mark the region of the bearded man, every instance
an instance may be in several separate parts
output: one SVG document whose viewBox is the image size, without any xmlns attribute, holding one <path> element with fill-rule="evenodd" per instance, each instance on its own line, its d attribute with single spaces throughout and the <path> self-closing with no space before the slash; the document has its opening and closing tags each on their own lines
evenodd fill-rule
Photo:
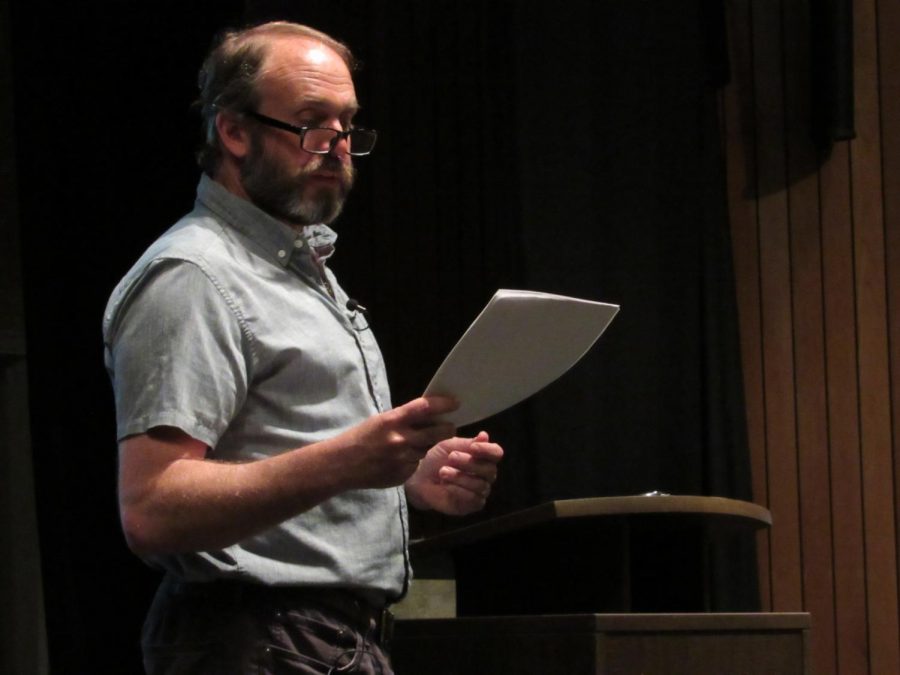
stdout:
<svg viewBox="0 0 900 675">
<path fill-rule="evenodd" d="M 143 628 L 142 645 L 147 673 L 392 672 L 385 645 L 389 620 L 386 607 L 405 593 L 410 580 L 407 505 L 461 516 L 483 507 L 503 452 L 483 431 L 473 438 L 454 437 L 455 429 L 439 419 L 458 404 L 443 397 L 420 398 L 392 408 L 383 362 L 372 332 L 327 265 L 337 236 L 328 225 L 337 217 L 354 180 L 353 158 L 373 151 L 376 133 L 352 125 L 359 107 L 352 78 L 353 58 L 346 46 L 313 28 L 277 21 L 226 35 L 206 59 L 200 78 L 204 142 L 198 158 L 202 171 L 194 210 L 154 242 L 114 290 L 104 316 L 105 361 L 115 390 L 119 447 L 119 506 L 126 541 L 135 554 L 166 573 Z"/>
</svg>

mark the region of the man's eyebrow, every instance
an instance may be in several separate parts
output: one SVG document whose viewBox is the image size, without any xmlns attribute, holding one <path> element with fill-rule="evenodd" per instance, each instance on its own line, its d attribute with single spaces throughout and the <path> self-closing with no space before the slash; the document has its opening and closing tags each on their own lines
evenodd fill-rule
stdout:
<svg viewBox="0 0 900 675">
<path fill-rule="evenodd" d="M 326 100 L 306 100 L 301 107 L 295 111 L 295 115 L 301 115 L 308 112 L 320 113 L 323 111 L 329 111 L 335 109 L 334 103 Z M 354 115 L 360 111 L 361 107 L 358 103 L 354 103 L 346 106 L 340 109 L 340 114 L 343 115 L 347 114 Z"/>
</svg>

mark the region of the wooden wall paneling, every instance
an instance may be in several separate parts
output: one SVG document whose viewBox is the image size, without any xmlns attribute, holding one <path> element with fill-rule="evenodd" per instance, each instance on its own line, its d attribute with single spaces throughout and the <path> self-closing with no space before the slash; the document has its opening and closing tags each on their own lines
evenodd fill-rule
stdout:
<svg viewBox="0 0 900 675">
<path fill-rule="evenodd" d="M 878 22 L 878 47 L 882 165 L 883 207 L 886 256 L 886 277 L 888 312 L 888 336 L 890 348 L 890 379 L 892 424 L 895 536 L 896 542 L 895 555 L 900 562 L 900 39 L 900 4 L 894 0 L 880 0 L 877 10 Z"/>
<path fill-rule="evenodd" d="M 830 675 L 879 675 L 900 672 L 900 568 L 900 222 L 900 40 L 900 4 L 893 0 L 854 0 L 854 67 L 857 140 L 835 144 L 816 172 L 815 155 L 800 130 L 806 126 L 809 64 L 807 12 L 815 3 L 731 0 L 728 4 L 733 83 L 723 94 L 731 226 L 733 233 L 748 422 L 755 496 L 769 505 L 775 519 L 767 548 L 760 546 L 761 589 L 768 588 L 769 609 L 793 609 L 801 605 L 813 614 L 812 672 Z"/>
<path fill-rule="evenodd" d="M 803 609 L 815 617 L 815 630 L 811 632 L 811 671 L 820 675 L 835 675 L 837 666 L 834 652 L 835 632 L 832 550 L 830 476 L 829 469 L 822 267 L 817 154 L 810 132 L 811 63 L 810 58 L 809 10 L 807 2 L 786 2 L 784 8 L 785 60 L 785 101 L 792 282 L 792 310 L 793 316 L 799 488 L 801 528 Z"/>
<path fill-rule="evenodd" d="M 785 173 L 785 132 L 783 82 L 783 42 L 781 2 L 774 0 L 755 0 L 752 5 L 755 99 L 757 178 L 759 209 L 759 239 L 761 266 L 762 327 L 767 461 L 769 476 L 769 507 L 774 516 L 771 536 L 772 610 L 791 611 L 802 609 L 799 513 L 794 383 L 789 226 Z"/>
<path fill-rule="evenodd" d="M 877 21 L 875 0 L 856 0 L 854 4 L 855 88 L 857 137 L 851 144 L 853 210 L 857 305 L 864 534 L 870 662 L 872 673 L 900 673 L 900 643 L 898 637 L 897 573 L 894 516 L 893 468 L 891 446 L 889 371 L 887 337 L 881 168 L 881 136 L 878 82 Z"/>
<path fill-rule="evenodd" d="M 756 193 L 755 133 L 750 10 L 750 0 L 733 0 L 727 7 L 732 78 L 722 95 L 723 125 L 726 141 L 726 162 L 729 211 L 734 258 L 748 437 L 751 459 L 753 498 L 757 503 L 768 504 L 767 469 L 765 454 L 765 421 L 762 367 L 758 224 Z M 761 530 L 758 536 L 759 581 L 761 605 L 764 610 L 771 610 L 769 555 L 769 530 Z"/>
<path fill-rule="evenodd" d="M 840 675 L 868 675 L 866 614 L 858 405 L 853 245 L 849 177 L 849 146 L 845 143 L 834 145 L 831 158 L 820 170 L 820 182 L 825 313 L 829 437 L 830 443 L 832 510 L 831 514 L 834 540 L 833 564 L 835 580 L 835 617 L 837 632 L 836 653 Z"/>
</svg>

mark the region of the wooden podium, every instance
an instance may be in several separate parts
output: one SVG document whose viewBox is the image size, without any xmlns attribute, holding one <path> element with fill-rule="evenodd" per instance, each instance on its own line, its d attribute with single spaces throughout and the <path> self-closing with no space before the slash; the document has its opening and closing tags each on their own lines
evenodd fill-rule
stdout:
<svg viewBox="0 0 900 675">
<path fill-rule="evenodd" d="M 717 497 L 657 495 L 595 498 L 553 501 L 414 543 L 411 547 L 412 558 L 427 562 L 428 557 L 451 557 L 455 571 L 458 616 L 533 615 L 610 612 L 699 612 L 712 610 L 713 579 L 710 558 L 711 546 L 771 525 L 771 514 L 761 506 L 742 501 Z M 753 609 L 758 607 L 728 607 L 729 611 Z"/>
<path fill-rule="evenodd" d="M 415 560 L 451 556 L 456 578 L 456 618 L 398 620 L 392 650 L 397 672 L 403 675 L 496 674 L 689 675 L 797 675 L 806 674 L 808 614 L 710 613 L 713 581 L 709 562 L 711 545 L 728 537 L 743 536 L 772 523 L 769 511 L 752 503 L 716 497 L 652 495 L 555 501 L 413 543 L 410 550 Z"/>
</svg>

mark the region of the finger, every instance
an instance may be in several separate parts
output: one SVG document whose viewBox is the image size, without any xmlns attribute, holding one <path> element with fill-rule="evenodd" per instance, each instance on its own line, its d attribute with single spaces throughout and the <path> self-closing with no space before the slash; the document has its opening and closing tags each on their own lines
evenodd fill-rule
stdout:
<svg viewBox="0 0 900 675">
<path fill-rule="evenodd" d="M 448 496 L 453 505 L 451 510 L 452 515 L 465 515 L 479 511 L 485 506 L 487 499 L 487 495 L 482 495 L 455 484 L 449 482 L 445 487 Z"/>
<path fill-rule="evenodd" d="M 484 442 L 473 442 L 468 449 L 468 453 L 479 460 L 488 461 L 496 464 L 504 457 L 504 451 L 500 444 Z"/>
<path fill-rule="evenodd" d="M 413 424 L 432 421 L 434 417 L 456 410 L 460 405 L 454 398 L 445 396 L 431 396 L 414 399 L 394 410 L 406 424 Z"/>
<path fill-rule="evenodd" d="M 455 436 L 442 440 L 440 444 L 442 449 L 448 454 L 455 451 L 467 452 L 472 443 L 472 439 L 457 437 Z"/>
<path fill-rule="evenodd" d="M 450 442 L 457 446 L 450 449 L 454 450 L 458 449 L 461 450 L 466 450 L 474 443 L 485 443 L 489 441 L 489 437 L 486 431 L 480 431 L 474 438 L 460 437 L 453 438 Z"/>
<path fill-rule="evenodd" d="M 408 443 L 418 448 L 423 448 L 427 450 L 440 443 L 452 438 L 456 431 L 455 426 L 449 423 L 436 423 L 428 426 L 411 428 L 405 434 Z"/>
<path fill-rule="evenodd" d="M 458 452 L 452 452 L 448 457 L 447 466 L 469 475 L 491 482 L 495 481 L 497 477 L 497 462 L 493 461 L 485 461 L 466 453 Z"/>
<path fill-rule="evenodd" d="M 439 472 L 439 477 L 446 486 L 452 485 L 469 491 L 478 496 L 486 499 L 489 495 L 491 490 L 491 482 L 475 476 L 460 471 L 452 467 L 443 467 Z"/>
</svg>

